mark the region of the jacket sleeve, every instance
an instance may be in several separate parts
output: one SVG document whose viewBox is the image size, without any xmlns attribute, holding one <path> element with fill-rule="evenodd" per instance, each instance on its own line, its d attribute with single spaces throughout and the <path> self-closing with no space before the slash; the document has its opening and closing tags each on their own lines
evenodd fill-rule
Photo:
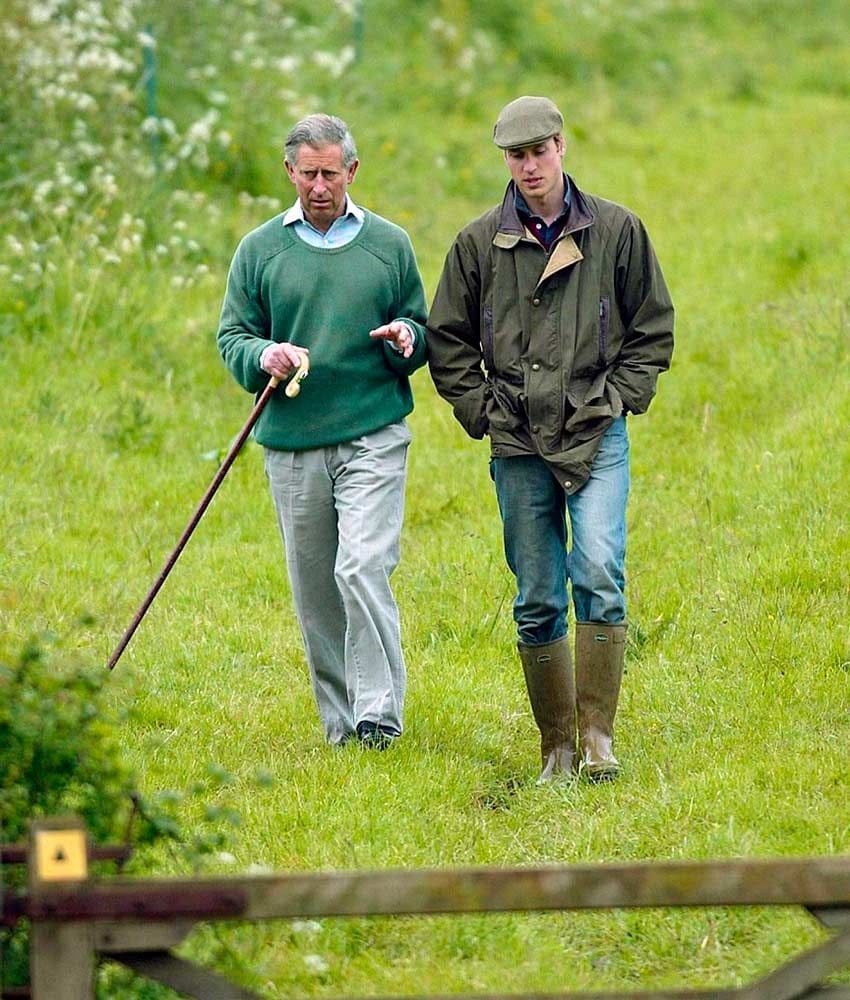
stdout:
<svg viewBox="0 0 850 1000">
<path fill-rule="evenodd" d="M 486 403 L 490 390 L 482 365 L 483 359 L 480 328 L 480 309 L 481 283 L 476 254 L 465 247 L 459 236 L 447 256 L 428 318 L 427 329 L 430 373 L 439 394 L 453 406 L 454 415 L 471 437 L 481 439 L 487 432 Z"/>
<path fill-rule="evenodd" d="M 260 367 L 260 357 L 264 349 L 274 342 L 270 337 L 270 323 L 260 298 L 258 284 L 243 243 L 238 247 L 230 267 L 217 336 L 217 344 L 224 362 L 238 383 L 247 390 L 255 393 L 261 391 L 267 383 L 269 377 Z"/>
<path fill-rule="evenodd" d="M 647 410 L 655 394 L 658 375 L 669 368 L 673 349 L 674 309 L 660 266 L 644 226 L 636 217 L 629 215 L 620 234 L 615 269 L 615 280 L 618 305 L 626 328 L 623 345 L 609 378 L 622 397 L 626 409 L 634 413 L 642 413 Z"/>
<path fill-rule="evenodd" d="M 414 350 L 410 358 L 404 358 L 400 352 L 392 348 L 388 342 L 383 342 L 384 357 L 388 365 L 399 375 L 410 375 L 425 363 L 427 354 L 425 323 L 427 312 L 424 289 L 413 248 L 409 238 L 404 233 L 403 243 L 399 256 L 399 299 L 395 306 L 393 319 L 405 322 L 414 333 Z"/>
</svg>

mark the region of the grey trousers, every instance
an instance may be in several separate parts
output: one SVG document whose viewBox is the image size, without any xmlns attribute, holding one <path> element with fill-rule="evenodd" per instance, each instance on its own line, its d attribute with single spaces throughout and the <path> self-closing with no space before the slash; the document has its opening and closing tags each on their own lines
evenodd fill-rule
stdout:
<svg viewBox="0 0 850 1000">
<path fill-rule="evenodd" d="M 295 452 L 265 449 L 265 467 L 284 544 L 288 573 L 320 717 L 327 741 L 335 745 L 351 735 L 360 721 L 376 722 L 401 734 L 406 675 L 400 637 L 399 613 L 389 582 L 399 559 L 399 541 L 403 516 L 407 450 L 412 437 L 404 420 L 340 445 Z"/>
</svg>

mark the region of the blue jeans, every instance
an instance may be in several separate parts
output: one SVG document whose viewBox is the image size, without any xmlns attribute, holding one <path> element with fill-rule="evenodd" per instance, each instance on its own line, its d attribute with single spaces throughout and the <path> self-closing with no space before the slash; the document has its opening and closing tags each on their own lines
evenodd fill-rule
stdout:
<svg viewBox="0 0 850 1000">
<path fill-rule="evenodd" d="M 568 497 L 541 457 L 521 456 L 493 459 L 490 464 L 503 524 L 505 556 L 518 585 L 513 612 L 520 642 L 534 646 L 555 641 L 567 633 L 568 584 L 570 580 L 576 621 L 612 624 L 623 622 L 626 613 L 624 564 L 626 540 L 625 517 L 629 486 L 629 446 L 625 417 L 617 418 L 604 435 L 587 483 L 574 494 Z M 567 549 L 567 513 L 572 545 Z"/>
</svg>

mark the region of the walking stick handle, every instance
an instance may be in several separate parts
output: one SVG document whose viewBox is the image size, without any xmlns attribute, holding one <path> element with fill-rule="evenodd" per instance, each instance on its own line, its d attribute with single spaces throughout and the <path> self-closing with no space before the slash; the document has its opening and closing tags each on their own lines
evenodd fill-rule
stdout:
<svg viewBox="0 0 850 1000">
<path fill-rule="evenodd" d="M 295 398 L 300 392 L 300 382 L 308 376 L 310 367 L 309 360 L 309 354 L 305 351 L 299 350 L 300 364 L 288 382 L 284 390 L 285 394 L 288 398 Z"/>
</svg>

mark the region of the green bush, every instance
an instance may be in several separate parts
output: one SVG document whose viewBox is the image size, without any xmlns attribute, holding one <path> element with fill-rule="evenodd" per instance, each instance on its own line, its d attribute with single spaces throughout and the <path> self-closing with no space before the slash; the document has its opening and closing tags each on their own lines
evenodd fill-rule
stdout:
<svg viewBox="0 0 850 1000">
<path fill-rule="evenodd" d="M 93 668 L 77 662 L 56 636 L 46 635 L 32 639 L 16 652 L 0 645 L 0 840 L 13 843 L 26 840 L 32 819 L 74 813 L 82 818 L 94 843 L 124 843 L 138 850 L 131 863 L 136 873 L 152 867 L 150 856 L 137 849 L 170 846 L 173 868 L 198 871 L 207 859 L 220 857 L 232 844 L 232 833 L 241 821 L 240 813 L 225 802 L 211 803 L 217 789 L 230 785 L 233 776 L 218 764 L 208 764 L 206 781 L 195 782 L 188 793 L 167 789 L 141 795 L 136 778 L 123 756 L 121 729 L 129 720 L 108 707 L 106 688 L 110 675 L 103 667 Z M 28 926 L 24 922 L 0 935 L 2 986 L 27 982 Z M 102 996 L 160 998 L 173 994 L 137 980 L 125 970 L 105 966 L 99 975 Z M 176 817 L 189 798 L 197 800 L 200 810 L 197 826 L 188 833 Z M 23 866 L 3 870 L 3 885 L 15 889 L 25 881 Z M 257 784 L 268 784 L 267 776 L 257 773 Z"/>
<path fill-rule="evenodd" d="M 107 675 L 77 665 L 57 666 L 48 644 L 43 639 L 29 641 L 18 654 L 0 653 L 0 829 L 5 840 L 14 841 L 26 838 L 28 822 L 36 817 L 73 812 L 82 817 L 95 841 L 124 839 L 131 803 L 132 779 L 121 755 L 120 721 L 105 710 L 102 694 Z"/>
</svg>

